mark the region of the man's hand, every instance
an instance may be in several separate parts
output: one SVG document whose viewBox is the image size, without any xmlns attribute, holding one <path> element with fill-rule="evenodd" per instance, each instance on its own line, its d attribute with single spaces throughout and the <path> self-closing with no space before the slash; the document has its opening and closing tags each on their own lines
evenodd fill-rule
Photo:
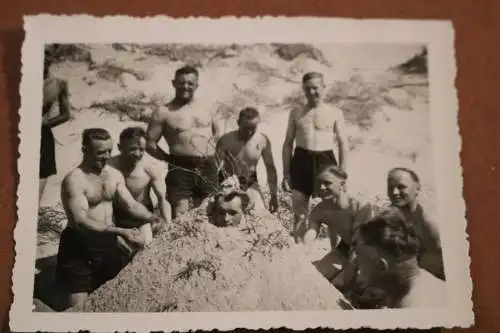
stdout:
<svg viewBox="0 0 500 333">
<path fill-rule="evenodd" d="M 144 236 L 140 230 L 133 228 L 135 229 L 127 229 L 123 230 L 123 237 L 125 237 L 127 241 L 128 241 L 141 248 L 145 247 L 146 243 Z"/>
<path fill-rule="evenodd" d="M 290 182 L 288 177 L 285 177 L 282 181 L 282 187 L 283 191 L 290 193 L 292 191 L 291 189 Z"/>
<path fill-rule="evenodd" d="M 271 213 L 275 213 L 278 209 L 278 199 L 276 194 L 272 194 L 269 203 L 269 210 Z"/>
</svg>

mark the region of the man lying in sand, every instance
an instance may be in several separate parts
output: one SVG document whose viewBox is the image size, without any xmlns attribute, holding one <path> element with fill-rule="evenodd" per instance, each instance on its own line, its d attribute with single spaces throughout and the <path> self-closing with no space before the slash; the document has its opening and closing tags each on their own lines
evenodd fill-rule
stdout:
<svg viewBox="0 0 500 333">
<path fill-rule="evenodd" d="M 166 180 L 168 200 L 172 206 L 172 217 L 175 218 L 189 209 L 190 198 L 196 208 L 211 194 L 217 191 L 217 165 L 215 155 L 215 143 L 214 138 L 218 137 L 219 131 L 215 117 L 215 109 L 213 113 L 208 106 L 201 101 L 194 98 L 194 94 L 198 87 L 198 80 L 199 74 L 197 69 L 189 66 L 185 66 L 177 70 L 172 83 L 175 89 L 175 97 L 168 104 L 158 107 L 154 112 L 147 131 L 147 152 L 155 158 L 169 163 L 169 168 Z M 163 135 L 169 147 L 170 154 L 168 154 L 159 147 L 158 142 Z"/>
<path fill-rule="evenodd" d="M 128 127 L 121 132 L 118 147 L 121 153 L 110 160 L 109 165 L 114 167 L 120 171 L 124 178 L 126 186 L 134 198 L 145 206 L 151 212 L 155 211 L 151 196 L 152 189 L 156 197 L 161 218 L 165 221 L 170 221 L 171 217 L 171 212 L 170 205 L 166 199 L 166 188 L 162 170 L 157 166 L 151 165 L 144 157 L 146 145 L 146 131 L 140 127 Z M 158 229 L 159 225 L 152 226 L 142 220 L 134 219 L 127 210 L 122 208 L 120 204 L 113 207 L 114 213 L 115 223 L 118 227 L 129 228 L 139 228 L 143 234 L 147 246 L 151 243 L 153 235 L 153 229 Z M 130 248 L 131 255 L 137 251 L 132 244 L 122 244 Z"/>
<path fill-rule="evenodd" d="M 44 61 L 43 76 L 44 80 L 43 85 L 43 96 L 42 119 L 40 155 L 39 184 L 39 197 L 42 197 L 48 178 L 57 173 L 55 153 L 55 141 L 52 129 L 57 126 L 66 122 L 70 119 L 69 91 L 67 81 L 50 76 L 50 67 L 52 63 L 52 56 L 50 52 L 46 50 Z M 56 103 L 58 104 L 59 114 L 54 117 L 50 117 L 50 112 Z"/>
<path fill-rule="evenodd" d="M 334 164 L 345 170 L 346 166 L 347 142 L 344 130 L 344 119 L 342 111 L 335 107 L 326 104 L 322 101 L 323 93 L 325 88 L 323 74 L 316 72 L 310 72 L 303 76 L 303 88 L 307 101 L 306 105 L 292 109 L 289 116 L 288 126 L 282 152 L 283 162 L 283 172 L 284 178 L 282 184 L 284 191 L 292 191 L 292 205 L 294 216 L 294 236 L 297 242 L 302 238 L 305 230 L 305 223 L 309 209 L 309 198 L 315 194 L 317 189 L 315 186 L 317 174 L 327 165 Z M 336 142 L 338 143 L 339 151 L 338 161 L 333 151 Z M 292 156 L 294 141 L 296 145 L 295 151 Z"/>
<path fill-rule="evenodd" d="M 215 196 L 214 201 L 209 204 L 207 208 L 207 214 L 209 217 L 211 223 L 219 227 L 234 226 L 239 225 L 244 215 L 247 214 L 252 204 L 249 196 L 246 192 L 239 190 L 233 190 L 223 193 L 219 193 Z"/>
<path fill-rule="evenodd" d="M 355 281 L 355 287 L 348 296 L 354 306 L 358 308 L 427 308 L 443 306 L 446 300 L 446 289 L 445 282 L 435 277 L 425 270 L 419 267 L 417 258 L 418 254 L 419 238 L 413 225 L 408 223 L 399 209 L 391 208 L 380 213 L 370 221 L 360 226 L 355 238 L 355 259 L 357 270 Z"/>
<path fill-rule="evenodd" d="M 219 181 L 221 184 L 230 176 L 237 176 L 239 185 L 249 196 L 254 204 L 254 208 L 257 210 L 265 209 L 264 199 L 258 181 L 257 172 L 256 168 L 261 157 L 267 170 L 268 183 L 271 194 L 269 205 L 269 211 L 274 212 L 278 209 L 277 188 L 277 174 L 272 152 L 271 142 L 267 136 L 259 130 L 260 117 L 259 113 L 255 108 L 247 107 L 240 111 L 237 123 L 238 129 L 225 134 L 218 140 L 216 148 L 217 156 L 222 159 L 222 163 L 219 167 Z"/>
<path fill-rule="evenodd" d="M 418 259 L 419 265 L 440 279 L 445 279 L 442 252 L 439 234 L 436 223 L 425 211 L 418 201 L 418 196 L 420 189 L 420 181 L 418 175 L 412 170 L 405 168 L 398 167 L 389 171 L 387 179 L 388 193 L 392 206 L 396 207 L 402 211 L 408 221 L 413 224 L 420 243 L 420 247 Z"/>
<path fill-rule="evenodd" d="M 68 224 L 61 236 L 57 261 L 57 283 L 70 293 L 69 300 L 70 307 L 80 304 L 85 300 L 89 293 L 107 281 L 111 279 L 123 268 L 126 263 L 123 253 L 117 245 L 117 236 L 121 236 L 130 242 L 140 246 L 144 244 L 144 239 L 138 230 L 116 227 L 113 222 L 113 202 L 118 201 L 130 215 L 138 219 L 152 223 L 158 220 L 144 205 L 135 200 L 128 190 L 124 179 L 118 170 L 107 165 L 112 149 L 112 141 L 110 135 L 106 130 L 99 128 L 91 128 L 83 130 L 82 141 L 83 160 L 79 166 L 67 174 L 62 183 L 61 196 L 64 209 L 68 218 Z"/>
<path fill-rule="evenodd" d="M 346 172 L 335 166 L 328 166 L 318 176 L 317 181 L 319 185 L 319 195 L 322 201 L 314 207 L 308 219 L 308 229 L 304 237 L 304 243 L 307 245 L 311 244 L 316 238 L 319 232 L 320 226 L 324 223 L 328 228 L 328 234 L 330 241 L 332 251 L 315 264 L 319 270 L 328 280 L 332 281 L 337 288 L 342 289 L 347 281 L 343 281 L 346 278 L 350 279 L 350 275 L 338 274 L 349 264 L 348 260 L 352 246 L 352 239 L 354 231 L 362 224 L 369 220 L 373 215 L 373 209 L 369 204 L 363 205 L 358 201 L 348 196 L 346 182 L 348 177 Z"/>
</svg>

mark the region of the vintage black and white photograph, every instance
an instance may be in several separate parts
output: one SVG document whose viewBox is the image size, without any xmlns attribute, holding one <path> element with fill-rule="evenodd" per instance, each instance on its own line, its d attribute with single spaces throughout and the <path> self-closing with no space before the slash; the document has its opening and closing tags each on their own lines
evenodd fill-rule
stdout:
<svg viewBox="0 0 500 333">
<path fill-rule="evenodd" d="M 131 331 L 289 327 L 294 329 L 321 327 L 333 328 L 466 327 L 473 323 L 468 249 L 459 152 L 458 105 L 453 84 L 455 75 L 452 25 L 441 22 L 410 22 L 297 19 L 201 19 L 177 20 L 40 16 L 26 18 L 27 36 L 23 46 L 18 207 L 19 219 L 15 232 L 17 257 L 13 278 L 14 305 L 11 311 L 11 328 L 60 332 L 73 329 Z"/>
</svg>

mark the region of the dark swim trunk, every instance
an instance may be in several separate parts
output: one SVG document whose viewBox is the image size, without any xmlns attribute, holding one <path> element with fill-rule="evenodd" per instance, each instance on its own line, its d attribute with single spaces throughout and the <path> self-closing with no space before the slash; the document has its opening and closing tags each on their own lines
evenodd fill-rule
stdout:
<svg viewBox="0 0 500 333">
<path fill-rule="evenodd" d="M 319 174 L 325 167 L 333 165 L 337 166 L 337 162 L 332 150 L 322 151 L 312 151 L 304 149 L 300 147 L 296 147 L 291 161 L 290 170 L 291 185 L 292 189 L 296 190 L 306 195 L 311 196 L 316 194 L 318 189 L 317 182 L 317 177 Z"/>
<path fill-rule="evenodd" d="M 74 228 L 68 227 L 62 232 L 59 247 L 57 262 L 56 275 L 57 283 L 61 285 L 70 293 L 90 293 L 106 282 L 112 279 L 126 266 L 130 259 L 128 255 L 118 247 L 116 234 L 104 234 L 93 232 L 86 233 L 84 238 L 82 232 Z"/>
<path fill-rule="evenodd" d="M 253 185 L 258 183 L 258 180 L 256 171 L 253 171 L 248 177 L 242 176 L 238 176 L 238 180 L 240 184 L 240 189 L 245 190 L 253 186 Z M 221 184 L 224 180 L 228 178 L 222 173 L 224 172 L 219 172 L 218 176 L 219 184 Z"/>
<path fill-rule="evenodd" d="M 117 227 L 126 228 L 137 228 L 145 224 L 149 221 L 142 221 L 135 218 L 125 209 L 119 204 L 115 203 L 113 206 L 113 214 L 115 223 Z M 154 213 L 154 209 L 153 204 L 144 206 L 151 212 Z"/>
<path fill-rule="evenodd" d="M 169 202 L 174 202 L 180 199 L 185 199 L 193 197 L 204 199 L 211 194 L 216 192 L 218 187 L 217 176 L 217 166 L 215 157 L 211 156 L 206 157 L 184 156 L 170 154 L 169 163 L 169 169 L 166 178 L 167 194 Z"/>
<path fill-rule="evenodd" d="M 55 151 L 55 142 L 53 134 L 51 129 L 42 125 L 41 134 L 40 161 L 39 177 L 43 179 L 56 174 L 57 172 L 56 166 Z"/>
</svg>

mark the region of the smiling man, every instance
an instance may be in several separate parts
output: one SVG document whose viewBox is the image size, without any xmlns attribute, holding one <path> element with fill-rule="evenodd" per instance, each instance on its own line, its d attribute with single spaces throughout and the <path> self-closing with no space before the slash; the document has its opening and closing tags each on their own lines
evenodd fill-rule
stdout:
<svg viewBox="0 0 500 333">
<path fill-rule="evenodd" d="M 326 225 L 328 229 L 328 234 L 331 246 L 331 252 L 316 264 L 318 268 L 327 279 L 331 280 L 339 273 L 340 269 L 334 267 L 334 265 L 345 266 L 348 262 L 349 255 L 352 245 L 352 240 L 355 230 L 373 216 L 373 211 L 370 205 L 363 205 L 356 200 L 348 196 L 346 182 L 348 177 L 345 171 L 335 166 L 328 166 L 318 176 L 319 191 L 318 193 L 322 200 L 319 204 L 314 207 L 309 216 L 308 223 L 308 228 L 303 239 L 305 244 L 311 244 L 317 237 L 321 225 Z M 342 288 L 345 280 L 342 276 L 333 281 L 338 288 Z"/>
</svg>

